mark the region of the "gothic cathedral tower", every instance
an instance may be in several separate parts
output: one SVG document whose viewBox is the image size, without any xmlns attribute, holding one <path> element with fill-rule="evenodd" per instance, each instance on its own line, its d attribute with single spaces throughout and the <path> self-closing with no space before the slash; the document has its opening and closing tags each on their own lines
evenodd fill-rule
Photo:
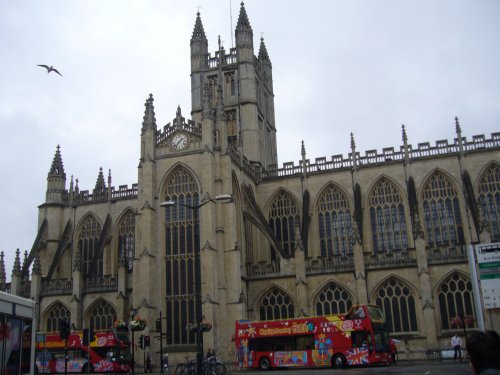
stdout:
<svg viewBox="0 0 500 375">
<path fill-rule="evenodd" d="M 227 54 L 219 38 L 218 50 L 212 58 L 208 52 L 208 43 L 199 14 L 198 12 L 191 40 L 191 79 L 192 119 L 197 123 L 201 123 L 202 119 L 217 108 L 223 109 L 226 125 L 221 134 L 217 133 L 221 145 L 228 145 L 241 152 L 248 160 L 264 169 L 274 168 L 277 164 L 277 153 L 272 72 L 272 65 L 263 39 L 261 38 L 258 56 L 254 56 L 253 32 L 243 3 L 242 2 L 235 32 L 236 46 Z"/>
</svg>

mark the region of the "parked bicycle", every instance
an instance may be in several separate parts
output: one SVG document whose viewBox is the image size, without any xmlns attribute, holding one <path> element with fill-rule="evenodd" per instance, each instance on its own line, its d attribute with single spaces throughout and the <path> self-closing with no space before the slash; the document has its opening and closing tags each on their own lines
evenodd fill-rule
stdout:
<svg viewBox="0 0 500 375">
<path fill-rule="evenodd" d="M 203 359 L 202 364 L 202 375 L 225 375 L 227 370 L 223 362 L 218 359 L 214 356 L 207 359 Z M 197 363 L 196 359 L 189 360 L 187 357 L 185 362 L 177 365 L 175 371 L 175 375 L 197 375 Z"/>
</svg>

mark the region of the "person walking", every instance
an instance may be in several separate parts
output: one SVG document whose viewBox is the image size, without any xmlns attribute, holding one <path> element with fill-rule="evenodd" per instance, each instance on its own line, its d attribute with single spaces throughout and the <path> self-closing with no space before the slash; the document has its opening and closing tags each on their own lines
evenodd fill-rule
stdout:
<svg viewBox="0 0 500 375">
<path fill-rule="evenodd" d="M 458 358 L 460 362 L 462 361 L 461 348 L 462 342 L 460 338 L 456 332 L 455 334 L 451 339 L 451 346 L 453 347 L 454 351 L 454 360 L 456 360 L 458 356 Z"/>
<path fill-rule="evenodd" d="M 146 356 L 146 362 L 145 371 L 143 372 L 148 373 L 148 372 L 152 373 L 151 362 L 151 354 L 148 352 Z"/>
<path fill-rule="evenodd" d="M 162 360 L 162 367 L 163 371 L 161 372 L 167 373 L 169 369 L 169 363 L 168 354 L 164 354 L 164 356 Z"/>
</svg>

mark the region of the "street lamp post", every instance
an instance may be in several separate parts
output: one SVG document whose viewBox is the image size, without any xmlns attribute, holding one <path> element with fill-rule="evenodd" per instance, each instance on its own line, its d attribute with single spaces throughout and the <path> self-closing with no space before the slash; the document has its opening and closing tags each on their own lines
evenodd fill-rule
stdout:
<svg viewBox="0 0 500 375">
<path fill-rule="evenodd" d="M 132 354 L 131 352 L 132 360 L 132 375 L 136 374 L 135 373 L 135 347 L 134 334 L 134 330 L 130 330 L 131 332 L 131 344 Z M 130 320 L 133 320 L 138 311 L 139 310 L 135 308 L 131 308 L 130 311 Z"/>
<path fill-rule="evenodd" d="M 195 299 L 197 324 L 196 331 L 197 348 L 196 369 L 197 375 L 202 375 L 202 366 L 204 349 L 203 348 L 203 333 L 201 327 L 201 323 L 203 319 L 202 306 L 201 274 L 201 249 L 199 248 L 199 244 L 194 244 L 197 248 L 195 249 L 196 255 L 195 270 L 196 274 L 195 281 Z M 170 207 L 177 204 L 192 210 L 193 212 L 193 218 L 195 225 L 195 229 L 198 224 L 198 212 L 201 207 L 210 202 L 221 201 L 231 201 L 233 196 L 226 194 L 214 196 L 216 197 L 210 200 L 210 198 L 198 204 L 194 205 L 179 203 L 172 200 L 161 202 L 160 207 Z"/>
</svg>

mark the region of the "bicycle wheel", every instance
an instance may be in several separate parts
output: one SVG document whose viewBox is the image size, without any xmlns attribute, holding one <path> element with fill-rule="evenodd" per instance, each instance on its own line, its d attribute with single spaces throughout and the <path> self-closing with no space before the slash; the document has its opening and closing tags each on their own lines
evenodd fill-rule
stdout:
<svg viewBox="0 0 500 375">
<path fill-rule="evenodd" d="M 217 362 L 215 365 L 215 369 L 216 375 L 225 375 L 227 370 L 225 364 L 221 362 Z"/>
<path fill-rule="evenodd" d="M 182 363 L 177 365 L 175 371 L 175 375 L 186 375 L 186 369 L 185 364 Z"/>
</svg>

